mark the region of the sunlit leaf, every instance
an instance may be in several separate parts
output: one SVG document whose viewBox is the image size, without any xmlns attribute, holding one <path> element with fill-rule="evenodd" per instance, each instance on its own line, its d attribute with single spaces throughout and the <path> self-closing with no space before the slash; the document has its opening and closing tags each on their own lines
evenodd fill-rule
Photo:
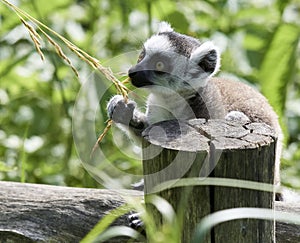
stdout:
<svg viewBox="0 0 300 243">
<path fill-rule="evenodd" d="M 172 24 L 172 25 L 176 30 L 176 31 L 184 33 L 187 32 L 189 25 L 189 23 L 187 19 L 184 14 L 179 11 L 176 11 L 172 12 L 166 16 L 165 17 L 166 20 Z"/>
<path fill-rule="evenodd" d="M 282 24 L 277 30 L 274 36 L 266 53 L 260 70 L 259 75 L 261 82 L 262 87 L 262 91 L 269 100 L 272 105 L 274 106 L 276 111 L 281 115 L 283 114 L 284 107 L 286 99 L 286 91 L 287 85 L 291 80 L 291 75 L 295 67 L 296 55 L 296 50 L 299 38 L 300 30 L 298 26 L 287 24 Z"/>
<path fill-rule="evenodd" d="M 277 113 L 282 120 L 283 117 L 287 94 L 287 89 L 288 85 L 291 81 L 292 74 L 295 68 L 296 60 L 296 49 L 298 44 L 300 31 L 299 27 L 291 24 L 281 24 L 278 28 L 272 39 L 269 47 L 266 53 L 259 72 L 259 78 L 261 82 L 261 86 L 263 94 L 267 97 L 270 103 L 274 108 Z M 284 132 L 287 138 L 287 132 L 283 122 L 281 122 Z"/>
<path fill-rule="evenodd" d="M 15 167 L 7 166 L 5 162 L 0 161 L 0 172 L 7 172 L 12 171 L 18 169 Z"/>
</svg>

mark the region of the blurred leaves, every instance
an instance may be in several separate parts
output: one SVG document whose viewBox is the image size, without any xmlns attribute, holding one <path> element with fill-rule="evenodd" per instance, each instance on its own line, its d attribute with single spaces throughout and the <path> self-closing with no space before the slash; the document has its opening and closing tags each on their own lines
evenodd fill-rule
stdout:
<svg viewBox="0 0 300 243">
<path fill-rule="evenodd" d="M 7 166 L 5 162 L 0 161 L 0 172 L 7 172 L 12 171 L 18 169 L 15 167 L 11 167 Z"/>
<path fill-rule="evenodd" d="M 271 41 L 270 40 L 270 45 L 265 55 L 261 66 L 260 71 L 258 76 L 261 81 L 261 88 L 263 93 L 268 99 L 270 103 L 274 108 L 277 113 L 281 119 L 281 126 L 285 135 L 285 139 L 287 139 L 289 135 L 287 130 L 286 123 L 283 121 L 286 101 L 287 91 L 288 84 L 290 83 L 293 73 L 295 70 L 297 47 L 299 43 L 299 37 L 300 31 L 298 26 L 290 24 L 281 24 L 277 29 Z"/>
<path fill-rule="evenodd" d="M 299 26 L 288 24 L 281 24 L 277 29 L 271 41 L 268 49 L 265 54 L 260 70 L 259 75 L 261 82 L 262 91 L 269 100 L 271 104 L 275 107 L 276 111 L 280 117 L 283 115 L 286 99 L 287 90 L 287 86 L 292 76 L 292 74 L 295 68 L 294 64 L 296 61 L 297 46 L 299 42 L 299 37 L 300 31 Z"/>
</svg>

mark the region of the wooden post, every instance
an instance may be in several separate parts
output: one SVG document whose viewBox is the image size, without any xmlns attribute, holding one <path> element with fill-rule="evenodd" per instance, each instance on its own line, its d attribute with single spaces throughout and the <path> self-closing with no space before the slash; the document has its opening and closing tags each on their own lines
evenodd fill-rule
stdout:
<svg viewBox="0 0 300 243">
<path fill-rule="evenodd" d="M 228 178 L 253 181 L 272 184 L 274 180 L 275 150 L 276 141 L 273 130 L 265 124 L 255 123 L 249 124 L 238 122 L 229 122 L 222 120 L 210 120 L 196 119 L 188 122 L 172 121 L 167 121 L 156 124 L 146 129 L 143 134 L 145 140 L 143 144 L 143 164 L 145 184 L 145 199 L 147 204 L 147 196 L 152 193 L 155 186 L 165 181 L 189 177 L 208 177 Z M 274 193 L 228 187 L 199 186 L 191 188 L 186 187 L 176 188 L 171 188 L 156 193 L 169 201 L 178 213 L 183 212 L 183 223 L 182 242 L 190 242 L 196 225 L 204 216 L 223 209 L 241 207 L 273 208 Z M 269 221 L 244 219 L 229 222 L 219 225 L 207 236 L 206 242 L 273 242 L 275 237 L 274 222 Z M 158 223 L 162 223 L 158 213 L 154 212 L 158 218 Z"/>
</svg>

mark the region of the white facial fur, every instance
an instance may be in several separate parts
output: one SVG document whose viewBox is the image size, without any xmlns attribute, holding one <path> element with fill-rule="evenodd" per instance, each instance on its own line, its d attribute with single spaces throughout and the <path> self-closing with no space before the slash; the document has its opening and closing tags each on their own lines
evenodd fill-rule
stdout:
<svg viewBox="0 0 300 243">
<path fill-rule="evenodd" d="M 155 52 L 168 51 L 173 52 L 174 50 L 171 45 L 171 44 L 168 39 L 167 36 L 161 35 L 154 35 L 144 43 L 144 47 L 146 51 L 147 55 L 151 55 L 157 53 Z"/>
<path fill-rule="evenodd" d="M 170 24 L 164 21 L 162 22 L 160 22 L 159 25 L 158 29 L 158 33 L 165 32 L 170 32 L 174 31 Z"/>
<path fill-rule="evenodd" d="M 158 35 L 159 33 L 166 32 L 170 32 L 174 31 L 170 24 L 166 22 L 160 22 L 158 28 L 158 30 L 157 35 L 154 35 L 147 40 L 144 44 L 144 47 L 147 51 L 147 55 L 156 54 L 154 53 L 163 51 L 168 52 L 174 52 L 174 48 L 172 47 L 170 42 L 167 37 L 167 36 L 162 35 Z"/>
</svg>

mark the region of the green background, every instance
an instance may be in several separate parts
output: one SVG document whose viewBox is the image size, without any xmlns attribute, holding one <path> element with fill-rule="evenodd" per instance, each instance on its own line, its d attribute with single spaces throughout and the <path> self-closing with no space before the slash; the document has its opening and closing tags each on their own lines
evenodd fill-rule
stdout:
<svg viewBox="0 0 300 243">
<path fill-rule="evenodd" d="M 170 22 L 174 30 L 205 40 L 212 39 L 222 52 L 222 61 L 221 74 L 247 82 L 253 85 L 265 95 L 279 115 L 285 135 L 285 145 L 282 162 L 282 180 L 284 185 L 300 190 L 300 88 L 300 46 L 299 42 L 300 20 L 300 2 L 295 0 L 241 1 L 132 1 L 114 0 L 68 1 L 25 0 L 13 2 L 22 9 L 74 43 L 79 47 L 98 59 L 107 67 L 128 62 L 124 54 L 139 50 L 142 44 L 155 30 L 156 23 L 163 20 Z M 16 14 L 0 1 L 0 180 L 6 180 L 83 187 L 103 187 L 84 168 L 74 145 L 72 126 L 74 104 L 82 83 L 63 60 L 57 56 L 54 48 L 44 39 L 42 43 L 42 50 L 47 60 L 41 61 L 26 29 L 21 23 Z M 107 134 L 101 145 L 107 160 L 115 166 L 129 175 L 133 173 L 140 173 L 141 165 L 138 160 L 139 150 L 122 136 L 120 132 L 114 130 L 114 136 L 119 136 L 123 144 L 121 149 L 114 143 L 112 133 Z M 104 122 L 107 118 L 105 110 L 106 102 L 116 91 L 113 87 L 107 90 L 99 102 L 102 109 L 97 112 L 99 121 L 95 121 L 95 138 L 99 135 L 105 127 Z M 82 78 L 93 72 L 84 62 L 67 49 L 63 43 L 55 39 L 73 63 Z M 117 172 L 113 179 L 122 186 L 129 187 L 124 177 L 118 179 Z M 134 156 L 128 155 L 126 151 L 133 151 Z"/>
</svg>

